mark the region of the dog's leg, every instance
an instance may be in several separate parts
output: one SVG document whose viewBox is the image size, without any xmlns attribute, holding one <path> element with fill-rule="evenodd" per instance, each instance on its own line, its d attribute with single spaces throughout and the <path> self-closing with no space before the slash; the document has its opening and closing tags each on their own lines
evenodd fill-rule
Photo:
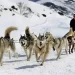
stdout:
<svg viewBox="0 0 75 75">
<path fill-rule="evenodd" d="M 41 60 L 40 59 L 44 52 L 42 52 L 37 59 L 37 60 Z"/>
<path fill-rule="evenodd" d="M 59 48 L 59 52 L 58 52 L 56 60 L 57 59 L 58 61 L 58 57 L 59 59 L 61 54 L 62 48 Z"/>
<path fill-rule="evenodd" d="M 35 51 L 36 62 L 37 61 L 38 63 L 38 52 Z"/>
<path fill-rule="evenodd" d="M 2 64 L 2 60 L 4 52 L 2 51 L 0 54 L 0 66 L 2 66 L 3 62 Z"/>
<path fill-rule="evenodd" d="M 68 53 L 68 44 L 66 44 L 65 51 L 67 55 Z"/>
<path fill-rule="evenodd" d="M 17 58 L 18 58 L 18 52 L 17 54 L 14 50 L 14 57 Z M 11 55 L 10 54 L 10 56 L 11 56 Z"/>
<path fill-rule="evenodd" d="M 34 56 L 35 52 L 35 51 L 33 50 L 32 52 Z"/>
<path fill-rule="evenodd" d="M 33 48 L 29 49 L 29 56 L 27 60 L 28 62 L 30 60 L 32 53 L 32 49 Z"/>
<path fill-rule="evenodd" d="M 73 43 L 72 46 L 71 53 L 73 53 L 74 45 Z"/>
<path fill-rule="evenodd" d="M 11 59 L 10 49 L 8 53 L 9 53 L 9 59 Z"/>
<path fill-rule="evenodd" d="M 75 51 L 75 42 L 74 44 L 74 53 Z"/>
<path fill-rule="evenodd" d="M 70 50 L 71 48 L 71 43 L 69 43 L 69 54 L 71 54 Z"/>
<path fill-rule="evenodd" d="M 27 59 L 28 62 L 28 58 L 27 49 L 24 48 L 24 51 L 26 55 Z"/>
<path fill-rule="evenodd" d="M 43 66 L 45 59 L 46 59 L 49 52 L 48 49 L 45 53 L 44 51 L 44 57 L 43 55 L 42 63 L 39 65 Z"/>
<path fill-rule="evenodd" d="M 59 51 L 58 47 L 57 49 L 56 47 L 57 56 L 59 52 Z"/>
</svg>

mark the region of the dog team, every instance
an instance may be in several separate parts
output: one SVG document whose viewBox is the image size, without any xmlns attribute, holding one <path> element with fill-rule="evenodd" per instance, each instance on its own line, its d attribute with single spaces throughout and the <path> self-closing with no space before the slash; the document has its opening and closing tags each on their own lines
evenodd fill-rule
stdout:
<svg viewBox="0 0 75 75">
<path fill-rule="evenodd" d="M 40 58 L 42 61 L 40 65 L 42 66 L 44 63 L 44 62 L 46 59 L 49 53 L 49 52 L 51 49 L 52 47 L 52 49 L 57 51 L 57 55 L 56 59 L 59 59 L 63 48 L 65 48 L 65 51 L 67 55 L 69 51 L 69 55 L 71 52 L 72 54 L 75 49 L 75 39 L 74 35 L 75 37 L 75 31 L 74 33 L 71 27 L 70 30 L 70 31 L 62 37 L 60 38 L 61 37 L 57 38 L 53 37 L 53 35 L 49 32 L 44 33 L 43 35 L 39 34 L 39 36 L 37 36 L 33 33 L 31 33 L 29 27 L 26 27 L 25 31 L 25 35 L 21 35 L 19 39 L 19 42 L 23 48 L 26 56 L 27 57 L 27 61 L 29 61 L 33 53 L 34 53 L 35 57 L 37 62 L 39 62 Z M 11 26 L 9 27 L 5 30 L 5 34 L 4 37 L 0 37 L 0 65 L 2 66 L 3 63 L 2 62 L 3 56 L 5 51 L 8 51 L 9 55 L 9 58 L 11 58 L 10 50 L 12 50 L 14 53 L 16 58 L 16 55 L 15 50 L 16 50 L 15 46 L 15 42 L 13 38 L 10 38 L 10 33 L 15 30 L 18 30 L 17 27 Z"/>
</svg>

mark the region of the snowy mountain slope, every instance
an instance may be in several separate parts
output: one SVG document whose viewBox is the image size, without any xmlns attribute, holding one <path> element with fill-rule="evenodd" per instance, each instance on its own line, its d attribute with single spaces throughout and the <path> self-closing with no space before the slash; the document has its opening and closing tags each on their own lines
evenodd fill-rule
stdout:
<svg viewBox="0 0 75 75">
<path fill-rule="evenodd" d="M 75 13 L 74 9 L 75 11 L 75 0 L 40 0 L 36 2 L 39 3 L 49 7 L 52 9 L 53 9 L 60 14 L 61 12 L 63 15 L 67 15 L 68 17 L 68 14 L 71 18 L 71 15 Z"/>
<path fill-rule="evenodd" d="M 38 7 L 36 7 L 36 10 L 35 7 L 34 7 L 35 5 L 37 6 L 34 2 L 32 6 L 31 3 L 28 3 L 28 6 L 31 7 L 32 11 L 33 11 L 33 13 L 32 16 L 29 16 L 29 18 L 25 17 L 20 14 L 19 11 L 9 11 L 9 10 L 7 10 L 5 11 L 5 10 L 2 10 L 2 12 L 0 12 L 1 17 L 0 18 L 3 22 L 0 23 L 4 27 L 5 25 L 10 25 L 10 26 L 14 24 L 16 27 L 17 25 L 19 26 L 20 25 L 24 26 L 22 28 L 24 28 L 24 29 L 21 30 L 24 30 L 26 25 L 35 25 L 35 24 L 40 24 L 43 23 L 47 19 L 45 18 L 41 15 L 43 13 L 44 14 L 44 13 L 47 13 L 46 11 L 43 12 L 44 9 L 47 9 L 43 7 L 40 4 L 39 7 L 41 6 L 40 10 Z M 7 7 L 10 8 L 12 5 L 16 5 L 16 3 L 12 3 L 11 6 Z M 47 7 L 48 13 L 50 13 L 50 10 Z M 6 7 L 6 5 L 2 5 L 3 7 Z M 40 17 L 36 16 L 39 15 Z M 16 14 L 13 16 L 13 14 Z M 8 5 L 7 3 L 6 4 Z M 39 12 L 38 9 L 39 9 Z M 9 18 L 7 19 L 7 18 Z M 34 19 L 34 18 L 36 18 Z M 28 21 L 30 21 L 28 22 Z M 17 24 L 17 23 L 19 23 Z M 4 30 L 2 29 L 4 31 Z M 0 2 L 1 3 L 1 2 Z M 48 14 L 47 14 L 48 15 Z M 20 18 L 19 17 L 20 17 Z M 18 18 L 19 18 L 19 19 Z M 42 20 L 41 19 L 42 19 Z M 40 20 L 41 20 L 41 21 Z M 21 28 L 20 28 L 21 29 Z"/>
<path fill-rule="evenodd" d="M 2 9 L 2 11 L 0 11 L 0 27 L 1 25 L 0 30 L 0 36 L 4 36 L 4 32 L 7 27 L 11 26 L 15 26 L 19 29 L 16 31 L 11 32 L 11 37 L 13 37 L 15 41 L 16 39 L 18 42 L 20 35 L 20 34 L 24 34 L 25 33 L 25 29 L 27 25 L 28 26 L 30 27 L 30 31 L 33 33 L 34 32 L 37 36 L 40 33 L 46 33 L 44 32 L 49 31 L 54 35 L 52 36 L 58 37 L 62 37 L 65 33 L 69 31 L 69 24 L 70 18 L 66 17 L 67 16 L 62 16 L 57 13 L 53 10 L 39 4 L 37 4 L 33 2 L 28 1 L 26 0 L 26 1 L 25 6 L 30 8 L 32 11 L 32 13 L 30 13 L 28 12 L 29 15 L 27 17 L 24 15 L 20 13 L 20 9 L 18 8 L 17 4 L 19 1 L 24 2 L 25 0 L 0 0 L 0 4 Z M 74 71 L 75 65 L 75 53 L 69 55 L 65 55 L 64 48 L 61 55 L 61 59 L 60 59 L 57 61 L 55 60 L 57 55 L 56 50 L 55 52 L 51 49 L 47 59 L 46 60 L 43 66 L 39 66 L 40 62 L 38 63 L 36 62 L 34 54 L 32 57 L 30 61 L 26 61 L 26 57 L 23 49 L 22 49 L 20 44 L 18 43 L 16 43 L 16 51 L 18 54 L 19 58 L 14 58 L 13 54 L 11 51 L 12 56 L 10 60 L 8 57 L 8 53 L 5 53 L 3 59 L 3 66 L 0 66 L 0 75 L 22 75 L 20 74 L 25 75 L 25 74 L 30 75 L 68 75 L 66 74 L 70 75 L 74 75 L 75 73 L 75 69 Z M 10 9 L 13 4 L 18 10 L 15 10 L 11 11 L 10 12 L 9 7 Z M 4 10 L 4 8 L 6 8 L 9 10 Z M 25 11 L 27 12 L 26 9 Z M 46 16 L 43 16 L 44 15 Z"/>
<path fill-rule="evenodd" d="M 49 32 L 51 28 L 49 28 L 55 26 L 59 27 L 57 26 L 65 28 L 63 27 L 69 27 L 69 21 L 70 19 L 64 16 L 61 16 L 52 10 L 51 10 L 48 8 L 44 6 L 37 4 L 36 4 L 32 2 L 27 2 L 27 6 L 30 7 L 33 12 L 31 15 L 32 16 L 27 17 L 29 18 L 23 16 L 23 15 L 20 14 L 19 9 L 18 7 L 18 11 L 12 11 L 6 10 L 8 11 L 3 10 L 3 12 L 0 12 L 1 14 L 1 18 L 0 16 L 1 23 L 0 23 L 2 26 L 2 28 L 5 28 L 1 30 L 4 30 L 0 32 L 3 32 L 1 35 L 3 35 L 4 31 L 6 27 L 7 26 L 12 26 L 13 25 L 18 27 L 18 29 L 23 31 L 24 32 L 26 26 L 30 26 L 32 29 L 33 30 L 34 30 L 37 34 L 38 28 L 36 32 L 35 30 L 35 26 L 36 28 L 39 24 L 40 30 L 39 28 L 39 32 L 41 29 L 45 29 L 42 31 L 46 31 L 49 30 Z M 14 5 L 17 7 L 17 3 L 13 3 L 9 1 L 11 5 L 11 6 L 7 7 L 10 8 L 13 4 Z M 42 16 L 43 13 L 44 15 L 45 13 L 46 17 Z M 43 23 L 45 27 L 43 28 L 42 27 Z M 8 6 L 7 2 L 4 6 L 5 8 L 7 3 Z M 68 22 L 64 22 L 66 21 L 66 18 Z M 11 15 L 16 14 L 13 16 Z M 59 21 L 56 20 L 57 18 L 58 20 Z M 58 24 L 56 24 L 57 21 Z M 20 27 L 21 24 L 22 27 Z M 62 25 L 60 24 L 63 23 Z M 65 20 L 62 20 L 63 19 Z M 19 37 L 19 34 L 18 35 Z"/>
</svg>

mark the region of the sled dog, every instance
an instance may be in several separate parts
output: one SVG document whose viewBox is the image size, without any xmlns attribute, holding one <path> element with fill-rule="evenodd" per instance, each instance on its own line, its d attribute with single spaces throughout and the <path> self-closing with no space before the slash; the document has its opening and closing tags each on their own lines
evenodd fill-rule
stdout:
<svg viewBox="0 0 75 75">
<path fill-rule="evenodd" d="M 55 50 L 56 48 L 57 54 L 57 59 L 60 58 L 61 52 L 63 47 L 64 49 L 65 47 L 65 51 L 67 55 L 68 53 L 68 45 L 70 49 L 70 45 L 72 45 L 68 43 L 70 43 L 68 39 L 68 37 L 73 35 L 73 31 L 71 27 L 70 30 L 70 31 L 64 35 L 64 36 L 60 38 L 56 38 L 54 39 L 54 43 L 53 50 Z"/>
<path fill-rule="evenodd" d="M 64 37 L 67 38 L 69 46 L 69 54 L 72 53 L 73 53 L 73 49 L 75 48 L 75 31 L 74 33 L 71 27 L 70 30 L 66 35 L 65 33 Z"/>
<path fill-rule="evenodd" d="M 49 54 L 49 42 L 46 40 L 44 35 L 39 35 L 37 39 L 34 41 L 34 45 L 33 49 L 35 52 L 36 61 L 38 62 L 39 59 L 42 58 L 42 63 L 39 65 L 43 65 L 45 60 L 46 59 L 48 54 Z"/>
<path fill-rule="evenodd" d="M 57 52 L 57 58 L 56 59 L 60 58 L 61 53 L 63 48 L 65 48 L 65 51 L 67 55 L 68 53 L 68 42 L 67 38 L 63 37 L 64 38 L 56 38 L 54 39 L 53 50 L 56 50 Z"/>
<path fill-rule="evenodd" d="M 10 39 L 10 32 L 14 30 L 18 30 L 17 29 L 16 27 L 11 27 L 13 26 L 9 27 L 5 30 L 5 36 L 4 37 L 0 37 L 0 64 L 2 67 L 2 61 L 3 55 L 5 51 L 10 49 L 11 50 L 14 52 L 15 52 L 15 44 L 13 39 L 14 38 Z M 10 51 L 9 53 L 9 59 L 10 57 Z"/>
<path fill-rule="evenodd" d="M 36 39 L 36 36 L 34 34 L 30 33 L 29 27 L 26 27 L 25 31 L 25 35 L 20 37 L 19 41 L 25 52 L 27 57 L 27 61 L 29 61 L 31 57 L 33 48 L 34 43 L 34 39 Z M 29 50 L 29 55 L 28 53 Z"/>
</svg>

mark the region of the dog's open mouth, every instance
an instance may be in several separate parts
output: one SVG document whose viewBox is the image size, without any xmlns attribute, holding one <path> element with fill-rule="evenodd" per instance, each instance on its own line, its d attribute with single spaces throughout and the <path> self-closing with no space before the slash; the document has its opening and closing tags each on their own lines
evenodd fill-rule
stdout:
<svg viewBox="0 0 75 75">
<path fill-rule="evenodd" d="M 21 42 L 21 45 L 24 46 L 26 44 L 23 42 Z"/>
</svg>

